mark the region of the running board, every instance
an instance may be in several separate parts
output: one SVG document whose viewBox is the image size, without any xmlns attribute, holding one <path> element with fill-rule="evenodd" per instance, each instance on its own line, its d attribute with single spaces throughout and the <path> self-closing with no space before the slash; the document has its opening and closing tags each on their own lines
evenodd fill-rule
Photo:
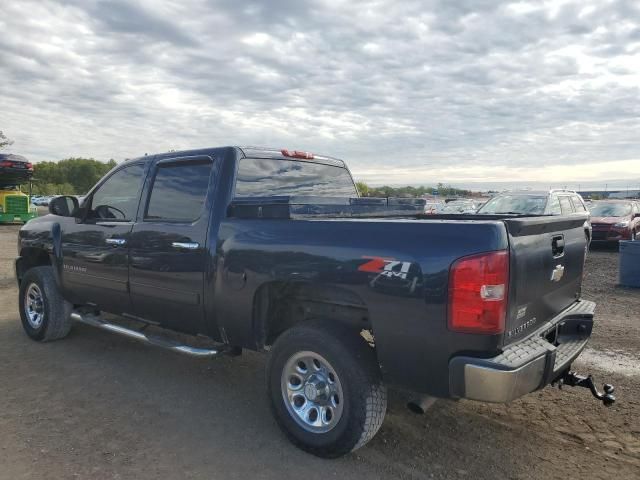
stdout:
<svg viewBox="0 0 640 480">
<path fill-rule="evenodd" d="M 142 332 L 131 329 L 115 324 L 107 322 L 98 316 L 89 314 L 82 314 L 75 312 L 69 316 L 72 320 L 105 330 L 114 333 L 148 344 L 173 351 L 191 356 L 203 358 L 218 356 L 228 352 L 226 346 L 221 345 L 220 348 L 200 348 L 182 344 L 178 342 L 156 336 L 148 335 Z"/>
</svg>

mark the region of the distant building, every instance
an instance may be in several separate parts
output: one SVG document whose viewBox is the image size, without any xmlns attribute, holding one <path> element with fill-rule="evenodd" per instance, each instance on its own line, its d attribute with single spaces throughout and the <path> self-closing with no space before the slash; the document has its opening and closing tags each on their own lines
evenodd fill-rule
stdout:
<svg viewBox="0 0 640 480">
<path fill-rule="evenodd" d="M 577 192 L 585 199 L 592 198 L 608 198 L 613 199 L 636 198 L 640 198 L 640 190 L 632 189 L 618 190 L 607 191 L 601 190 L 581 191 Z"/>
</svg>

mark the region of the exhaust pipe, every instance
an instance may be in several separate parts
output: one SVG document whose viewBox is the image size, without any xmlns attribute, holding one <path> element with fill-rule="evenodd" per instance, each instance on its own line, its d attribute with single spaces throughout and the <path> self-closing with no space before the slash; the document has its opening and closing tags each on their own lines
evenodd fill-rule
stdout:
<svg viewBox="0 0 640 480">
<path fill-rule="evenodd" d="M 412 399 L 407 403 L 407 408 L 414 413 L 419 414 L 424 414 L 427 410 L 433 406 L 437 399 L 438 398 L 434 397 L 423 395 L 425 396 L 419 396 Z"/>
<path fill-rule="evenodd" d="M 75 312 L 69 316 L 72 320 L 105 330 L 114 333 L 145 343 L 155 346 L 191 356 L 205 358 L 210 357 L 214 357 L 226 352 L 225 348 L 202 348 L 181 344 L 175 341 L 157 336 L 148 335 L 142 332 L 131 329 L 115 324 L 107 322 L 98 316 L 89 314 L 82 314 Z"/>
</svg>

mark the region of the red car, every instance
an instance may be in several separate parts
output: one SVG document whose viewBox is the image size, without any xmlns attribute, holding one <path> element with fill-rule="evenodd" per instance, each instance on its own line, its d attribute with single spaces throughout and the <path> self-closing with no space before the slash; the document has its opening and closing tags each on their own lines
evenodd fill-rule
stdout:
<svg viewBox="0 0 640 480">
<path fill-rule="evenodd" d="M 594 242 L 617 242 L 620 240 L 640 240 L 640 205 L 638 202 L 625 200 L 608 200 L 594 203 L 590 210 L 591 215 L 592 233 Z"/>
<path fill-rule="evenodd" d="M 33 164 L 24 157 L 19 155 L 0 153 L 0 184 L 16 184 L 25 183 L 33 176 Z"/>
</svg>

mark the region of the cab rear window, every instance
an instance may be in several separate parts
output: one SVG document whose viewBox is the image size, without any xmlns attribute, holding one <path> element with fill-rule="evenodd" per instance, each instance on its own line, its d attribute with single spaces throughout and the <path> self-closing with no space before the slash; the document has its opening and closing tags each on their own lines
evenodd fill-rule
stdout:
<svg viewBox="0 0 640 480">
<path fill-rule="evenodd" d="M 235 193 L 235 197 L 292 196 L 308 195 L 321 196 L 356 197 L 357 191 L 351 176 L 347 169 L 342 167 L 307 161 L 245 158 L 240 160 Z"/>
</svg>

